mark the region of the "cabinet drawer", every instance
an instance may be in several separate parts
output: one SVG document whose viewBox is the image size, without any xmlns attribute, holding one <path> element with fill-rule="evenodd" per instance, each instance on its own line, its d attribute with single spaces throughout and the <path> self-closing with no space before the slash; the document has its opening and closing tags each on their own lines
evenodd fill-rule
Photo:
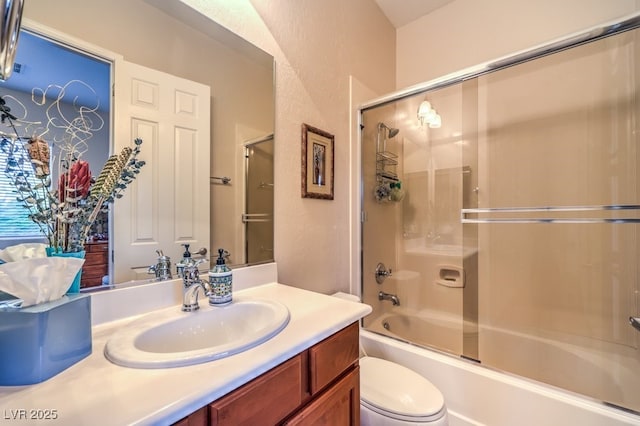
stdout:
<svg viewBox="0 0 640 426">
<path fill-rule="evenodd" d="M 108 265 L 108 255 L 106 251 L 104 252 L 85 253 L 85 261 L 84 266 L 99 265 Z"/>
<path fill-rule="evenodd" d="M 240 425 L 277 424 L 301 405 L 303 396 L 303 355 L 298 355 L 250 382 L 226 396 L 209 405 L 210 425 Z"/>
<path fill-rule="evenodd" d="M 88 243 L 85 245 L 85 249 L 86 253 L 90 253 L 107 252 L 108 250 L 108 242 L 101 242 L 99 243 Z"/>
<path fill-rule="evenodd" d="M 93 266 L 89 266 L 83 267 L 82 272 L 82 276 L 80 277 L 92 278 L 99 277 L 100 279 L 105 275 L 107 274 L 107 265 L 97 265 Z"/>
<path fill-rule="evenodd" d="M 345 371 L 352 365 L 357 362 L 359 354 L 359 327 L 357 322 L 356 322 L 312 347 L 309 351 L 310 387 L 312 396 L 330 383 Z"/>
</svg>

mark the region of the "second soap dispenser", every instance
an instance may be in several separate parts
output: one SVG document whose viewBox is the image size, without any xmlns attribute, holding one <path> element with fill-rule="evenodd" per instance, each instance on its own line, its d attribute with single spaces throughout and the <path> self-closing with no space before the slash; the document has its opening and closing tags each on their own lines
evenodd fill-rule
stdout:
<svg viewBox="0 0 640 426">
<path fill-rule="evenodd" d="M 176 271 L 179 278 L 184 278 L 184 269 L 194 263 L 194 261 L 189 250 L 190 244 L 181 244 L 185 249 L 182 260 L 176 264 Z"/>
<path fill-rule="evenodd" d="M 209 296 L 209 304 L 213 306 L 223 306 L 232 302 L 232 272 L 226 265 L 224 257 L 224 249 L 218 249 L 219 256 L 215 264 L 208 274 L 211 288 L 211 292 Z"/>
</svg>

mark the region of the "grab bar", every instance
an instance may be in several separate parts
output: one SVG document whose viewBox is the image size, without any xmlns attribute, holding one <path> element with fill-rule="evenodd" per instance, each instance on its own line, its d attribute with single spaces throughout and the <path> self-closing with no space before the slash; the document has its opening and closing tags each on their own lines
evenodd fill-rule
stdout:
<svg viewBox="0 0 640 426">
<path fill-rule="evenodd" d="M 242 214 L 242 222 L 244 223 L 255 222 L 270 222 L 271 220 L 270 218 L 270 214 L 264 213 L 265 214 L 255 213 L 253 214 Z"/>
<path fill-rule="evenodd" d="M 473 223 L 477 224 L 488 223 L 576 223 L 609 223 L 613 224 L 628 223 L 640 223 L 640 218 L 636 217 L 628 218 L 562 218 L 558 217 L 552 218 L 537 217 L 519 218 L 471 218 L 467 215 L 478 214 L 513 213 L 517 214 L 522 213 L 557 212 L 575 212 L 598 211 L 617 211 L 640 210 L 640 205 L 595 205 L 591 206 L 554 206 L 532 207 L 518 207 L 461 209 L 461 223 Z"/>
<path fill-rule="evenodd" d="M 211 183 L 219 183 L 215 181 L 220 181 L 223 185 L 227 185 L 231 183 L 231 178 L 226 176 L 220 177 L 215 176 L 211 176 L 210 179 Z"/>
<path fill-rule="evenodd" d="M 637 330 L 640 331 L 640 317 L 636 317 L 631 316 L 629 319 L 630 324 Z"/>
</svg>

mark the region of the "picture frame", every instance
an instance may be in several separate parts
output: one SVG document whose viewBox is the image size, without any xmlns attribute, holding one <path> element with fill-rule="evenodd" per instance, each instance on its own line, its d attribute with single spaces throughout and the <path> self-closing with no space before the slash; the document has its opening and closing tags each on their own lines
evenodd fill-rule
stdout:
<svg viewBox="0 0 640 426">
<path fill-rule="evenodd" d="M 312 126 L 302 123 L 302 198 L 310 198 L 332 200 L 334 199 L 334 135 Z"/>
</svg>

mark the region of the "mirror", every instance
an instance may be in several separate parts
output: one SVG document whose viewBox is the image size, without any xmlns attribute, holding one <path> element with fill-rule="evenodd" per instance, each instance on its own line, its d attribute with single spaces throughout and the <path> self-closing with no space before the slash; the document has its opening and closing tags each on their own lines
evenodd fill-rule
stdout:
<svg viewBox="0 0 640 426">
<path fill-rule="evenodd" d="M 215 253 L 220 246 L 229 252 L 228 262 L 235 266 L 273 260 L 273 144 L 274 122 L 274 62 L 271 56 L 180 2 L 129 0 L 87 3 L 77 0 L 30 0 L 24 6 L 22 27 L 36 32 L 40 31 L 59 40 L 76 39 L 124 57 L 128 61 L 209 86 L 211 90 L 210 126 L 211 143 L 210 182 L 197 182 L 192 188 L 180 188 L 196 195 L 202 191 L 210 191 L 210 253 Z M 163 250 L 177 263 L 183 251 L 180 242 Z M 148 257 L 150 265 L 155 262 L 155 255 L 152 250 Z M 194 253 L 201 247 L 190 247 Z M 49 82 L 40 82 L 45 87 Z M 119 237 L 111 234 L 110 239 Z"/>
</svg>

